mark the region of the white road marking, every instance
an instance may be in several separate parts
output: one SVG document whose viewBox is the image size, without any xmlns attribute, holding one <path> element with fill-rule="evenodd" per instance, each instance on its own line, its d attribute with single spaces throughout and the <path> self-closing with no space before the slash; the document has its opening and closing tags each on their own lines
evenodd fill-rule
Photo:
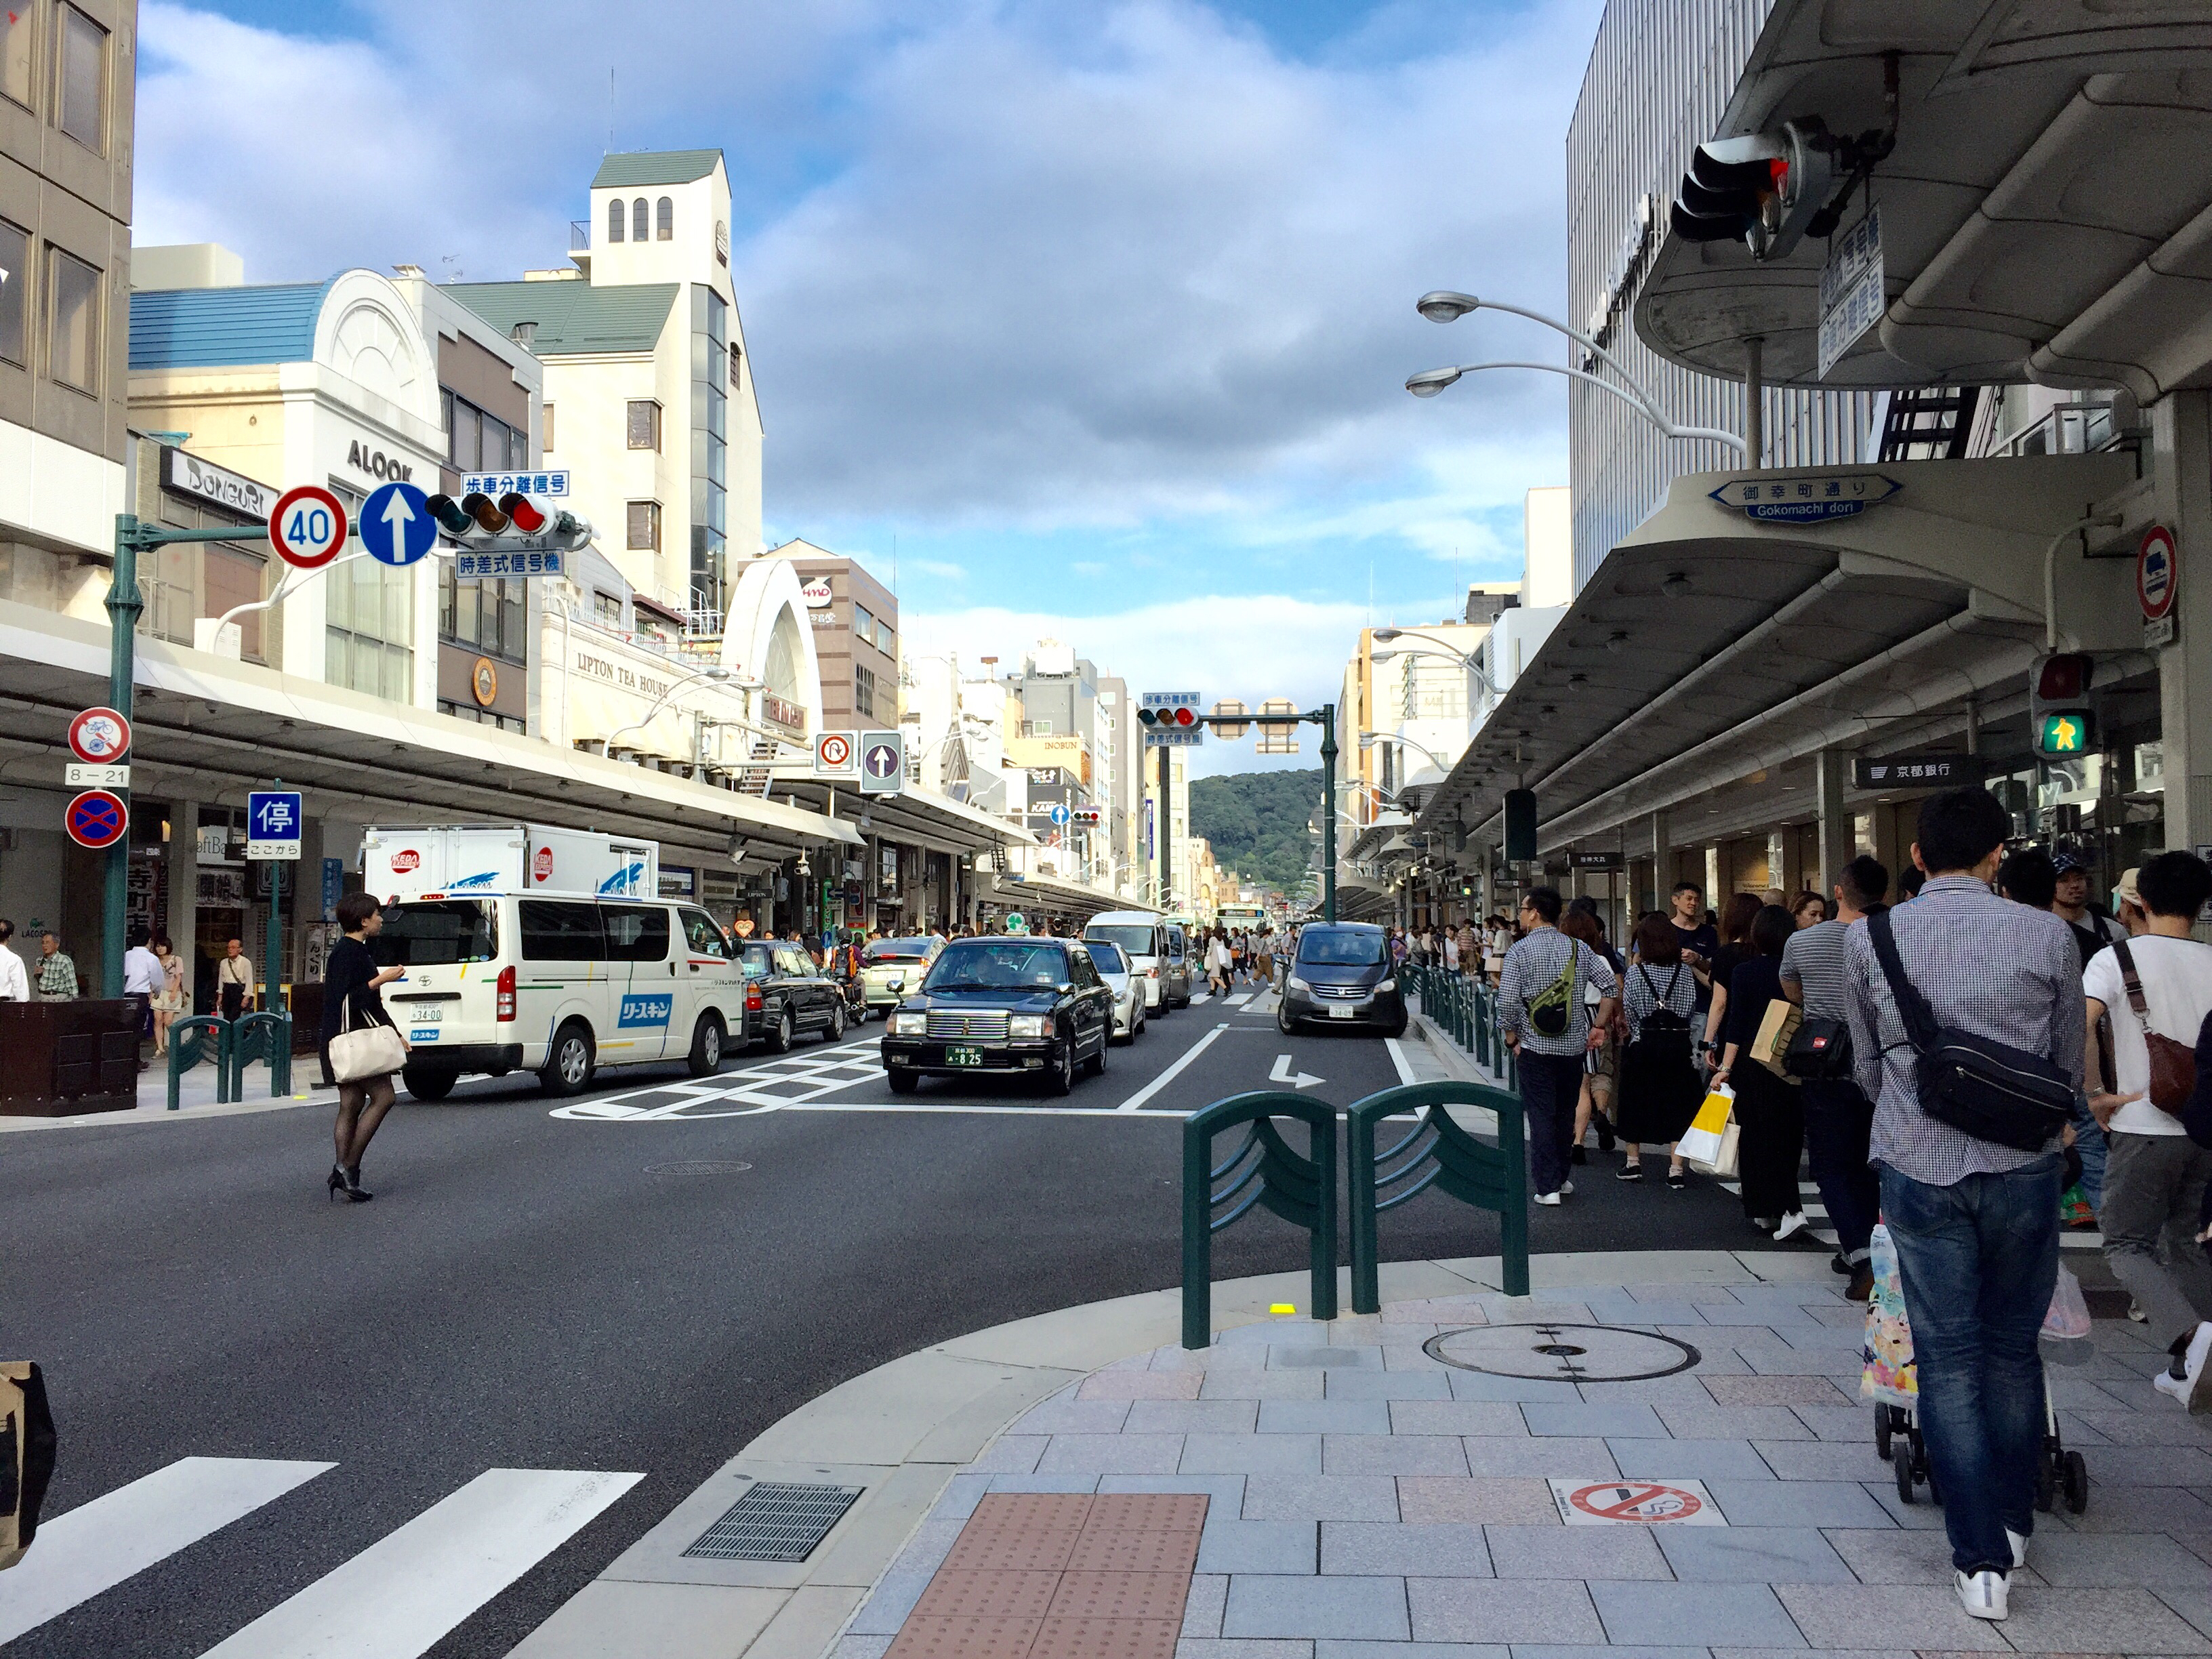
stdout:
<svg viewBox="0 0 2212 1659">
<path fill-rule="evenodd" d="M 1216 1025 L 1146 1087 L 1123 1102 L 1116 1110 L 1124 1113 L 1135 1112 L 1195 1060 L 1229 1026 L 1224 1024 Z"/>
<path fill-rule="evenodd" d="M 1252 1000 L 1255 994 L 1249 992 L 1230 995 L 1226 1000 L 1229 1006 L 1238 1006 L 1249 1004 Z"/>
<path fill-rule="evenodd" d="M 1401 1085 L 1411 1085 L 1418 1081 L 1408 1059 L 1401 1045 L 1400 1040 L 1395 1037 L 1385 1037 L 1386 1047 L 1400 1078 Z"/>
<path fill-rule="evenodd" d="M 1298 1071 L 1292 1074 L 1292 1055 L 1285 1054 L 1279 1055 L 1270 1073 L 1268 1081 L 1281 1084 L 1288 1084 L 1299 1091 L 1326 1081 L 1322 1078 Z"/>
<path fill-rule="evenodd" d="M 1187 1006 L 1201 1006 L 1212 1000 L 1212 992 L 1199 992 L 1190 998 Z"/>
<path fill-rule="evenodd" d="M 769 1111 L 821 1097 L 884 1076 L 875 1039 L 870 1037 L 778 1056 L 739 1072 L 703 1079 L 676 1079 L 552 1109 L 550 1115 L 574 1121 L 641 1121 L 715 1118 Z M 681 1096 L 680 1099 L 647 1107 L 630 1103 L 641 1097 Z"/>
<path fill-rule="evenodd" d="M 203 1659 L 415 1659 L 595 1517 L 643 1477 L 638 1474 L 492 1468 L 487 1471 L 209 1650 Z"/>
<path fill-rule="evenodd" d="M 0 1644 L 4 1644 L 113 1587 L 337 1466 L 329 1462 L 192 1456 L 181 1459 L 43 1523 L 24 1559 L 0 1577 Z"/>
</svg>

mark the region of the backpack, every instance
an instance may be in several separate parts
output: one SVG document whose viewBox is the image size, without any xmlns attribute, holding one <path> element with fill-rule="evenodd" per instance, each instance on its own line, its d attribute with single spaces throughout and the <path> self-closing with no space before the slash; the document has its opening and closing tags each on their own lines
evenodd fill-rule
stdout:
<svg viewBox="0 0 2212 1659">
<path fill-rule="evenodd" d="M 1564 1038 L 1571 1029 L 1574 989 L 1579 962 L 1579 942 L 1570 939 L 1570 957 L 1555 980 L 1526 1004 L 1528 1017 L 1534 1032 L 1547 1038 Z"/>
<path fill-rule="evenodd" d="M 1638 971 L 1656 1000 L 1658 1005 L 1639 1022 L 1637 1041 L 1633 1045 L 1642 1057 L 1656 1062 L 1689 1062 L 1692 1051 L 1692 1029 L 1689 1020 L 1672 1008 L 1670 1000 L 1682 968 L 1676 964 L 1665 993 L 1660 993 L 1650 976 L 1648 967 L 1639 963 Z"/>
</svg>

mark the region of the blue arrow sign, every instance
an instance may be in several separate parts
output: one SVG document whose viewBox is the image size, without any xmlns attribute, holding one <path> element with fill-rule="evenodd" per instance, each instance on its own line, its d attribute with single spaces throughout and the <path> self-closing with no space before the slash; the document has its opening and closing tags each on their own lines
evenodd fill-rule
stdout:
<svg viewBox="0 0 2212 1659">
<path fill-rule="evenodd" d="M 1065 804 L 1055 803 L 1050 808 L 1048 815 L 1050 822 L 1056 827 L 1065 827 L 1070 821 L 1072 815 L 1070 808 Z"/>
<path fill-rule="evenodd" d="M 438 526 L 428 512 L 425 492 L 410 483 L 394 481 L 380 487 L 367 499 L 359 516 L 359 532 L 368 553 L 378 561 L 396 567 L 407 567 L 424 557 L 434 542 Z"/>
</svg>

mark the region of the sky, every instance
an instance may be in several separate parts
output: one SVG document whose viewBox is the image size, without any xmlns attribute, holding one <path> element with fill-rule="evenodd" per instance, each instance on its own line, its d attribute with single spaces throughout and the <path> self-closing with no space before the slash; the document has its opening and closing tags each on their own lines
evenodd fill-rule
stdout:
<svg viewBox="0 0 2212 1659">
<path fill-rule="evenodd" d="M 1018 659 L 1037 637 L 1060 638 L 1138 689 L 1316 703 L 1332 696 L 1362 624 L 1433 623 L 1455 611 L 1467 583 L 1518 576 L 1523 492 L 1566 480 L 1565 381 L 1534 373 L 1470 376 L 1432 402 L 1403 392 L 1408 373 L 1485 356 L 1559 358 L 1556 337 L 1522 320 L 1481 314 L 1440 330 L 1412 310 L 1420 292 L 1448 286 L 1565 311 L 1564 137 L 1601 0 L 638 0 L 614 14 L 571 0 L 207 0 L 142 6 L 134 240 L 222 242 L 246 256 L 248 281 L 312 280 L 352 264 L 494 280 L 560 262 L 605 149 L 722 148 L 733 188 L 732 272 L 765 424 L 765 540 L 802 536 L 896 578 L 908 649 Z M 1252 769 L 1249 745 L 1208 744 L 1198 770 Z"/>
</svg>

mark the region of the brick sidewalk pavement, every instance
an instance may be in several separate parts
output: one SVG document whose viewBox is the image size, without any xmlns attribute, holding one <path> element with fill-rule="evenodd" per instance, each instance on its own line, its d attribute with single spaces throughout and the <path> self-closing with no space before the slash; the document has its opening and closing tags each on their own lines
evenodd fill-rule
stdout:
<svg viewBox="0 0 2212 1659">
<path fill-rule="evenodd" d="M 1380 1316 L 1274 1321 L 1225 1331 L 1201 1353 L 1166 1346 L 1100 1370 L 1027 1413 L 955 1478 L 831 1650 L 835 1659 L 944 1652 L 945 1629 L 906 1625 L 987 1492 L 1203 1492 L 1210 1498 L 1178 1640 L 1129 1626 L 1130 1652 L 1188 1659 L 1574 1659 L 1578 1656 L 2008 1651 L 2125 1656 L 2212 1653 L 2212 1419 L 2189 1418 L 2146 1380 L 2163 1361 L 2124 1322 L 2098 1322 L 2093 1364 L 2050 1372 L 2065 1443 L 2086 1454 L 2094 1486 L 2085 1514 L 2043 1516 L 2003 1625 L 1972 1620 L 1957 1607 L 1940 1513 L 1927 1498 L 1905 1505 L 1872 1443 L 1872 1410 L 1856 1400 L 1859 1306 L 1810 1283 L 1577 1287 L 1520 1300 L 1486 1293 L 1388 1304 Z M 1636 1382 L 1534 1382 L 1452 1367 L 1422 1346 L 1442 1331 L 1540 1320 L 1637 1327 L 1682 1339 L 1701 1357 L 1676 1375 Z M 1602 1523 L 1562 1501 L 1553 1483 L 1677 1483 L 1705 1511 L 1686 1522 Z M 1024 1653 L 1018 1630 L 1000 1629 L 990 1653 Z"/>
</svg>

